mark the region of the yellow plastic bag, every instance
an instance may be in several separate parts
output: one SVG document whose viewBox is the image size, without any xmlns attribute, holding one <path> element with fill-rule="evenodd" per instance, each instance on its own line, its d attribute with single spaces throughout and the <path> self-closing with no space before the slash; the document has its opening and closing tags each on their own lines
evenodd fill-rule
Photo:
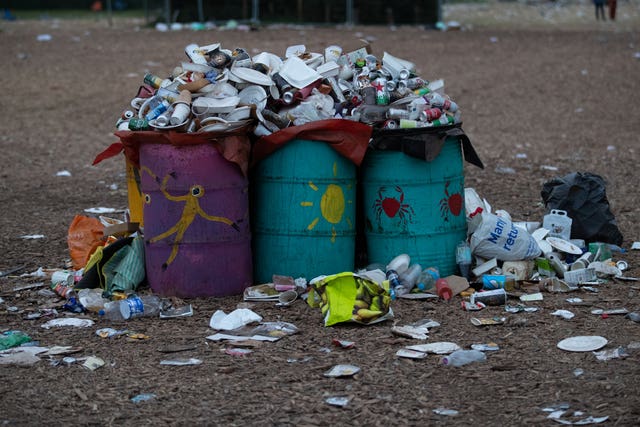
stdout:
<svg viewBox="0 0 640 427">
<path fill-rule="evenodd" d="M 363 324 L 375 323 L 392 317 L 390 306 L 391 299 L 387 289 L 369 279 L 350 272 L 344 272 L 329 276 L 325 276 L 311 282 L 311 288 L 306 302 L 312 307 L 321 309 L 324 319 L 325 326 L 331 326 L 338 323 L 351 321 Z"/>
</svg>

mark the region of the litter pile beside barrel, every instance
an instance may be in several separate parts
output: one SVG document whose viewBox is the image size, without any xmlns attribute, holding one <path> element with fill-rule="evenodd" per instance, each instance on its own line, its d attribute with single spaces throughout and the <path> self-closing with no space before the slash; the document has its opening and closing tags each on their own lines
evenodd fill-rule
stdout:
<svg viewBox="0 0 640 427">
<path fill-rule="evenodd" d="M 149 284 L 159 294 L 185 297 L 237 295 L 250 284 L 269 282 L 274 274 L 310 278 L 352 270 L 367 263 L 385 263 L 402 252 L 426 267 L 438 267 L 443 274 L 454 274 L 456 245 L 465 238 L 463 159 L 483 167 L 461 127 L 461 114 L 458 105 L 445 94 L 443 80 L 430 81 L 419 75 L 413 63 L 385 52 L 376 57 L 367 42 L 350 51 L 331 45 L 321 53 L 309 52 L 304 45 L 290 46 L 282 57 L 265 51 L 251 57 L 244 48 L 225 49 L 219 44 L 186 46 L 184 59 L 170 73 L 147 73 L 137 93 L 116 123 L 119 142 L 98 156 L 102 159 L 124 151 L 127 163 L 131 219 L 144 225 L 145 259 Z"/>
</svg>

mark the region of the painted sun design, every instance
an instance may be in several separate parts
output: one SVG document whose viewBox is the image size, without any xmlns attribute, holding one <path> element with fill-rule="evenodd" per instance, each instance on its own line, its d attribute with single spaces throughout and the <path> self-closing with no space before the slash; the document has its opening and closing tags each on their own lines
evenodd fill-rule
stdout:
<svg viewBox="0 0 640 427">
<path fill-rule="evenodd" d="M 352 200 L 345 200 L 344 191 L 338 184 L 328 184 L 320 200 L 320 214 L 322 218 L 331 224 L 331 242 L 334 243 L 337 235 L 335 225 L 340 223 L 343 219 L 345 208 L 347 204 L 353 204 Z M 316 216 L 307 226 L 307 230 L 311 231 L 316 227 L 320 220 L 320 216 Z M 299 203 L 303 207 L 313 207 L 315 202 L 309 201 L 303 201 Z M 311 181 L 308 184 L 313 191 L 320 191 L 319 187 Z M 334 162 L 332 171 L 335 178 L 337 175 L 337 163 Z M 348 217 L 344 219 L 350 229 L 353 227 L 351 221 Z M 346 186 L 349 191 L 351 188 L 351 183 Z"/>
</svg>

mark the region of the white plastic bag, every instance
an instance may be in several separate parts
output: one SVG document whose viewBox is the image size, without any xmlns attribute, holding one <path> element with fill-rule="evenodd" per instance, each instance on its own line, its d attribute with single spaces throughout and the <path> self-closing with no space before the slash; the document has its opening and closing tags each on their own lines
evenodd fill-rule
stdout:
<svg viewBox="0 0 640 427">
<path fill-rule="evenodd" d="M 471 237 L 470 245 L 473 254 L 486 259 L 496 258 L 502 261 L 514 261 L 528 259 L 532 259 L 540 256 L 541 251 L 535 239 L 527 232 L 523 229 L 515 226 L 509 219 L 501 217 L 484 211 L 481 215 L 481 222 Z"/>
</svg>

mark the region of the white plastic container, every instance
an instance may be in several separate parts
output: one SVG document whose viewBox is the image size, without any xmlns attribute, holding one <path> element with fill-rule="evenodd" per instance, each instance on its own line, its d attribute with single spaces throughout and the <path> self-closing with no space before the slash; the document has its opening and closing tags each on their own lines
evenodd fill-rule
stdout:
<svg viewBox="0 0 640 427">
<path fill-rule="evenodd" d="M 550 230 L 548 236 L 561 238 L 565 240 L 570 240 L 572 220 L 567 214 L 567 212 L 563 210 L 555 210 L 555 209 L 543 217 L 543 228 Z"/>
</svg>

